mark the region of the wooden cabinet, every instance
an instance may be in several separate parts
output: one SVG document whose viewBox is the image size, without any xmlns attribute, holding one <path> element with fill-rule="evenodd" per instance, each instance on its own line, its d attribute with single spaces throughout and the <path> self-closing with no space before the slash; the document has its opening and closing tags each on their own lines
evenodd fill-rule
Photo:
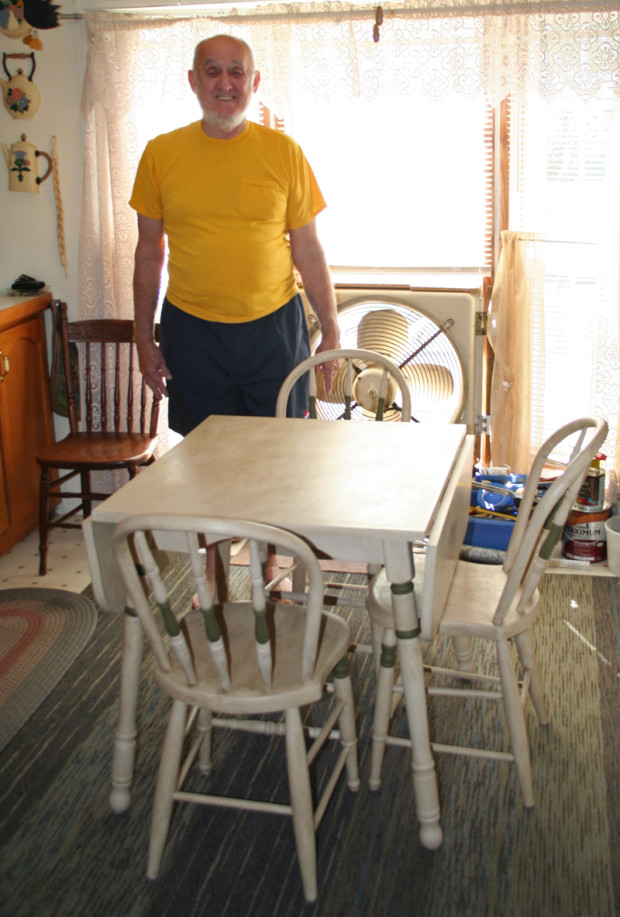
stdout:
<svg viewBox="0 0 620 917">
<path fill-rule="evenodd" d="M 49 309 L 50 293 L 24 301 L 0 295 L 0 555 L 6 551 L 25 536 L 38 527 L 39 503 L 39 470 L 35 456 L 40 446 L 54 441 L 54 430 L 50 399 L 45 313 Z"/>
</svg>

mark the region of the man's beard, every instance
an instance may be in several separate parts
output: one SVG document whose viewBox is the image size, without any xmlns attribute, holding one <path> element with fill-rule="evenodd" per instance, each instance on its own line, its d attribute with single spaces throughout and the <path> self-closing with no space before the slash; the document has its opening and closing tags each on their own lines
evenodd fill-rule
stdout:
<svg viewBox="0 0 620 917">
<path fill-rule="evenodd" d="M 203 111 L 203 119 L 206 124 L 216 128 L 224 132 L 231 132 L 240 126 L 245 121 L 245 112 L 240 112 L 230 115 L 224 115 L 220 113 L 208 111 Z"/>
</svg>

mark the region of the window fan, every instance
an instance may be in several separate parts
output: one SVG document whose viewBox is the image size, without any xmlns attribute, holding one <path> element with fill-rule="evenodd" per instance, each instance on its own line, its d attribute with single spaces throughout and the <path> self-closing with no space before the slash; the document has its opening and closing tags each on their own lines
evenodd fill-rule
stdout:
<svg viewBox="0 0 620 917">
<path fill-rule="evenodd" d="M 413 420 L 419 422 L 455 422 L 461 415 L 466 398 L 467 382 L 462 360 L 458 350 L 450 335 L 450 329 L 454 323 L 451 317 L 439 322 L 417 306 L 392 297 L 368 295 L 347 300 L 338 310 L 342 347 L 371 350 L 387 356 L 400 367 L 409 384 Z M 321 419 L 336 420 L 345 413 L 345 366 L 337 372 L 331 392 L 326 393 L 319 377 L 318 386 L 317 414 Z M 375 419 L 371 402 L 365 394 L 373 389 L 377 369 L 362 361 L 356 361 L 357 377 L 354 382 L 355 405 L 351 418 L 359 420 Z M 395 385 L 386 399 L 385 421 L 399 421 L 401 413 L 400 395 Z M 320 341 L 320 329 L 310 324 L 311 350 L 313 354 Z"/>
</svg>

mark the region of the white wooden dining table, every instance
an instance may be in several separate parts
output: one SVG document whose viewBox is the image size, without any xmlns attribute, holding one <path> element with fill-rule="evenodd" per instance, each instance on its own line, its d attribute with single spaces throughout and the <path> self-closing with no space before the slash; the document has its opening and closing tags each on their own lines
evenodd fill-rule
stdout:
<svg viewBox="0 0 620 917">
<path fill-rule="evenodd" d="M 429 738 L 420 633 L 412 581 L 414 576 L 412 544 L 425 539 L 438 512 L 448 480 L 463 450 L 472 446 L 465 425 L 340 422 L 301 419 L 211 416 L 166 454 L 99 505 L 83 525 L 96 601 L 106 611 L 121 612 L 125 609 L 125 592 L 113 553 L 111 537 L 114 526 L 126 517 L 152 512 L 255 520 L 282 527 L 306 538 L 317 549 L 338 560 L 383 564 L 399 598 L 394 602 L 399 656 L 412 749 L 412 775 L 422 845 L 433 850 L 442 840 L 437 782 Z M 135 754 L 137 695 L 143 643 L 139 622 L 130 614 L 125 614 L 120 713 L 114 741 L 111 805 L 118 812 L 129 806 Z M 162 550 L 176 547 L 160 543 Z"/>
</svg>

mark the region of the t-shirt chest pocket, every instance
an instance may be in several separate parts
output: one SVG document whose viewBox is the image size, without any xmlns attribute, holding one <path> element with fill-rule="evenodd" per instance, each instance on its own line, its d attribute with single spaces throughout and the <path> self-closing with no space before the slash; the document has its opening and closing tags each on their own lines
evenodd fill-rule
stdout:
<svg viewBox="0 0 620 917">
<path fill-rule="evenodd" d="M 239 210 L 241 216 L 251 219 L 268 221 L 279 218 L 284 219 L 286 214 L 286 199 L 282 189 L 274 182 L 256 182 L 248 180 L 242 180 L 240 187 Z"/>
</svg>

